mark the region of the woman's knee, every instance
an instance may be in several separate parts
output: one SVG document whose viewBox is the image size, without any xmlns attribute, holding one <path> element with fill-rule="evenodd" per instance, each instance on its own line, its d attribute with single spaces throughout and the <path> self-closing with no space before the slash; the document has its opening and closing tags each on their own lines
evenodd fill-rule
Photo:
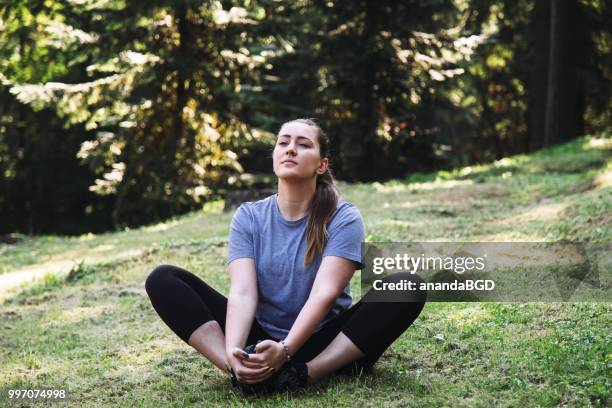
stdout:
<svg viewBox="0 0 612 408">
<path fill-rule="evenodd" d="M 161 264 L 154 268 L 150 273 L 147 278 L 145 282 L 145 288 L 150 297 L 155 290 L 156 292 L 156 288 L 162 287 L 167 281 L 175 269 L 175 267 L 171 265 Z"/>
<path fill-rule="evenodd" d="M 387 316 L 395 322 L 394 324 L 399 329 L 409 327 L 421 313 L 425 305 L 427 298 L 427 292 L 424 285 L 425 281 L 418 275 L 407 272 L 399 272 L 394 274 L 386 276 L 383 280 L 389 283 L 394 283 L 404 290 L 395 291 L 391 296 L 392 302 L 387 304 Z"/>
</svg>

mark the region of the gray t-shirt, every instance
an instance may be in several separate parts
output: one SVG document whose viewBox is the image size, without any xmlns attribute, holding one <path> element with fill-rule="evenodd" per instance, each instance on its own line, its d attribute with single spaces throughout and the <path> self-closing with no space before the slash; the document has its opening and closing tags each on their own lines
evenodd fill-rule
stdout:
<svg viewBox="0 0 612 408">
<path fill-rule="evenodd" d="M 322 255 L 318 257 L 308 266 L 304 266 L 307 238 L 306 231 L 308 216 L 294 221 L 288 221 L 282 216 L 277 203 L 277 193 L 261 200 L 243 203 L 237 210 L 230 225 L 228 263 L 239 258 L 251 258 L 255 260 L 258 286 L 258 303 L 256 311 L 256 319 L 265 330 L 277 339 L 285 338 L 309 296 L 317 272 L 324 256 L 338 256 L 357 262 L 356 269 L 362 269 L 361 245 L 365 237 L 363 220 L 357 208 L 348 202 L 339 202 L 328 226 L 328 240 Z M 315 330 L 319 330 L 324 323 L 352 305 L 350 283 L 344 289 L 328 314 Z"/>
</svg>

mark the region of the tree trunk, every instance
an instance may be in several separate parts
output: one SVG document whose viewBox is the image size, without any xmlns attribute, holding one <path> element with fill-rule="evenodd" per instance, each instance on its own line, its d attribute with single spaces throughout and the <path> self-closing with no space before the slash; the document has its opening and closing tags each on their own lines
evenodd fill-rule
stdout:
<svg viewBox="0 0 612 408">
<path fill-rule="evenodd" d="M 557 123 L 555 128 L 556 132 L 551 134 L 550 137 L 554 144 L 562 143 L 574 139 L 582 134 L 582 120 L 584 107 L 580 100 L 582 93 L 580 80 L 578 75 L 580 39 L 582 31 L 586 29 L 581 23 L 580 10 L 576 0 L 571 1 L 565 0 L 554 0 L 553 10 L 555 16 L 556 44 L 556 53 L 558 53 L 558 60 L 556 76 L 558 89 L 556 93 L 557 98 L 552 101 L 556 104 L 556 113 Z"/>
<path fill-rule="evenodd" d="M 534 41 L 532 46 L 533 54 L 532 59 L 533 63 L 530 78 L 529 101 L 529 150 L 533 151 L 542 148 L 545 135 L 545 124 L 547 92 L 547 82 L 549 62 L 550 20 L 550 0 L 536 0 L 533 19 L 533 33 Z"/>
<path fill-rule="evenodd" d="M 179 43 L 176 61 L 175 60 L 177 80 L 176 97 L 175 126 L 175 135 L 176 141 L 180 144 L 184 136 L 183 111 L 186 104 L 186 96 L 185 83 L 186 79 L 184 66 L 187 62 L 185 59 L 186 55 L 187 27 L 186 16 L 187 8 L 185 2 L 179 2 L 177 6 L 176 15 L 178 35 L 179 35 Z"/>
<path fill-rule="evenodd" d="M 378 124 L 378 118 L 375 87 L 376 83 L 376 63 L 375 46 L 377 31 L 377 18 L 378 6 L 374 0 L 365 0 L 363 36 L 362 44 L 363 50 L 363 57 L 360 74 L 361 80 L 360 89 L 357 93 L 358 103 L 356 126 L 354 136 L 347 141 L 346 148 L 347 168 L 349 168 L 350 179 L 357 180 L 370 180 L 375 179 L 377 170 L 375 166 L 363 166 L 375 152 L 376 131 Z"/>
<path fill-rule="evenodd" d="M 563 102 L 559 100 L 562 90 L 560 89 L 563 85 L 559 82 L 559 67 L 558 65 L 561 61 L 561 26 L 562 22 L 560 21 L 563 16 L 562 7 L 557 0 L 550 0 L 549 44 L 548 71 L 544 131 L 542 145 L 547 146 L 551 145 L 559 132 L 558 124 L 559 116 L 559 105 Z M 567 0 L 560 0 L 564 2 Z"/>
<path fill-rule="evenodd" d="M 583 115 L 584 105 L 581 100 L 583 94 L 577 71 L 579 60 L 578 56 L 579 32 L 584 27 L 580 22 L 580 10 L 575 0 L 542 0 L 536 3 L 535 17 L 535 49 L 530 106 L 531 117 L 530 124 L 531 146 L 534 149 L 550 146 L 568 141 L 580 135 L 583 130 Z"/>
</svg>

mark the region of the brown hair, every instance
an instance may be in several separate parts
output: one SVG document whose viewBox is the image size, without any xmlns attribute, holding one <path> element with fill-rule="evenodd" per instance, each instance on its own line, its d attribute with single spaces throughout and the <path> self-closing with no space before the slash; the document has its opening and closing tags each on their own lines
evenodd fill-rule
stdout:
<svg viewBox="0 0 612 408">
<path fill-rule="evenodd" d="M 314 196 L 311 201 L 308 209 L 307 242 L 307 247 L 304 262 L 304 266 L 312 263 L 317 256 L 323 253 L 328 237 L 327 227 L 331 217 L 336 209 L 340 196 L 330 167 L 328 166 L 327 170 L 322 174 L 318 174 L 316 180 L 316 188 Z M 284 124 L 295 122 L 305 124 L 316 129 L 316 134 L 320 149 L 320 158 L 329 157 L 330 151 L 330 141 L 327 135 L 313 119 L 294 119 Z"/>
</svg>

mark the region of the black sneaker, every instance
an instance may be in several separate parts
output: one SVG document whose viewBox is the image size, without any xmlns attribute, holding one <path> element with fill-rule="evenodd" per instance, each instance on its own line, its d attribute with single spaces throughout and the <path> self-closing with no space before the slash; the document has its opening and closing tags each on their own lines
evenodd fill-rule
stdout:
<svg viewBox="0 0 612 408">
<path fill-rule="evenodd" d="M 244 395 L 267 394 L 286 391 L 295 391 L 303 387 L 307 384 L 308 376 L 308 369 L 305 363 L 292 360 L 287 362 L 281 367 L 279 371 L 267 379 L 259 383 L 251 384 L 245 383 L 238 381 L 233 372 L 231 372 L 231 379 L 232 385 L 240 390 Z M 255 345 L 249 345 L 243 349 L 249 354 L 255 353 Z"/>
<path fill-rule="evenodd" d="M 254 393 L 254 389 L 250 386 L 252 385 L 238 381 L 232 369 L 230 367 L 230 378 L 232 386 L 238 389 L 241 393 L 245 395 L 249 395 Z"/>
<path fill-rule="evenodd" d="M 276 391 L 295 391 L 303 387 L 307 384 L 308 376 L 308 369 L 305 363 L 292 360 L 287 362 L 280 368 L 279 372 L 265 382 L 269 382 L 269 387 Z"/>
</svg>

